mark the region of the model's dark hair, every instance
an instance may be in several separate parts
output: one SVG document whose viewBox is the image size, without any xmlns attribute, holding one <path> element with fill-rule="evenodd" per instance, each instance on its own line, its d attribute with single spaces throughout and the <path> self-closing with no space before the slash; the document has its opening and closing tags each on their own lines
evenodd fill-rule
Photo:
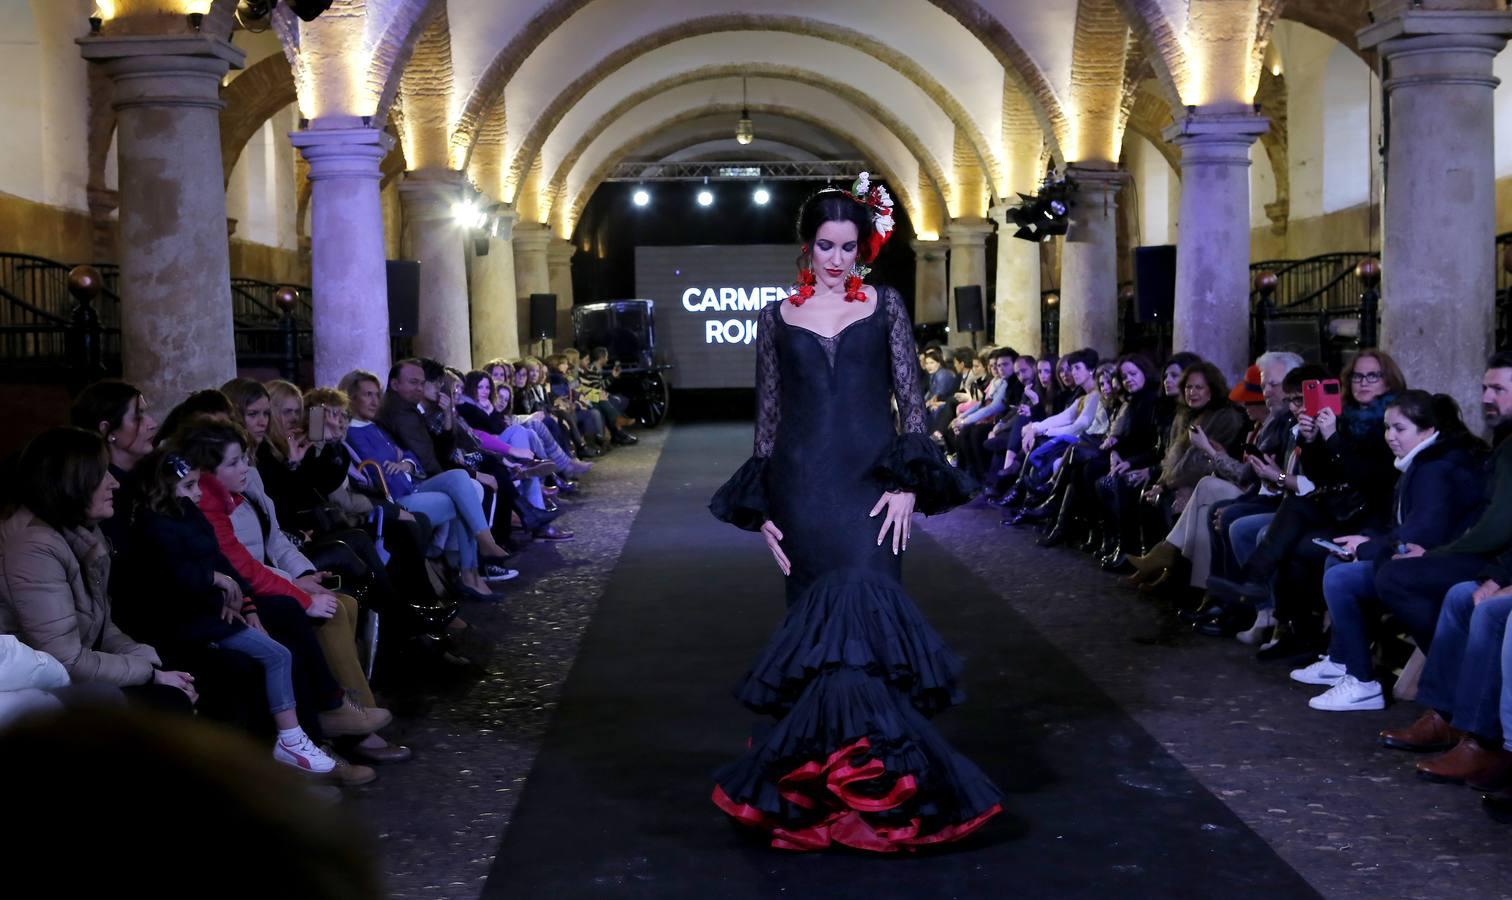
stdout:
<svg viewBox="0 0 1512 900">
<path fill-rule="evenodd" d="M 856 226 L 857 234 L 858 260 L 863 263 L 871 261 L 863 258 L 873 230 L 871 209 L 838 190 L 824 189 L 809 197 L 801 209 L 797 224 L 797 235 L 801 244 L 811 248 L 820 227 L 827 222 L 850 222 Z M 800 266 L 807 264 L 807 253 L 800 260 Z"/>
<path fill-rule="evenodd" d="M 101 422 L 105 422 L 108 427 L 107 433 L 117 431 L 121 426 L 132 405 L 142 394 L 134 385 L 118 380 L 106 380 L 93 383 L 85 388 L 74 402 L 70 410 L 70 422 L 73 426 L 90 431 L 97 431 Z"/>
<path fill-rule="evenodd" d="M 59 531 L 82 526 L 94 494 L 109 473 L 109 458 L 104 437 L 92 430 L 69 427 L 52 428 L 37 436 L 22 451 L 14 469 L 13 503 L 26 507 L 42 521 Z"/>
</svg>

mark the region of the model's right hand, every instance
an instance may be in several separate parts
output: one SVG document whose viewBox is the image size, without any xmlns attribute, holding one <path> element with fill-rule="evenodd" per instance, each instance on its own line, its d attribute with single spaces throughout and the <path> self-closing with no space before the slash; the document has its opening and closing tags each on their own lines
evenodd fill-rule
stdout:
<svg viewBox="0 0 1512 900">
<path fill-rule="evenodd" d="M 783 535 L 779 528 L 769 519 L 761 526 L 761 532 L 769 549 L 772 553 L 782 572 L 786 576 L 791 574 L 791 563 L 780 545 Z"/>
</svg>

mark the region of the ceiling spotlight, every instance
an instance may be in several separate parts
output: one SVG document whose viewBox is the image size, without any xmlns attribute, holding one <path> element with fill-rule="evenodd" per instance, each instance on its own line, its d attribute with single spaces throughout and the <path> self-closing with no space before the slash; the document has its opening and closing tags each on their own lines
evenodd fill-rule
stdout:
<svg viewBox="0 0 1512 900">
<path fill-rule="evenodd" d="M 770 199 L 770 193 L 764 188 L 757 188 L 753 195 L 754 202 L 758 205 L 766 205 Z"/>
<path fill-rule="evenodd" d="M 635 191 L 632 196 L 633 203 L 638 207 L 644 207 L 648 205 L 651 199 L 649 192 L 642 188 Z"/>
<path fill-rule="evenodd" d="M 742 111 L 736 127 L 735 136 L 738 144 L 743 146 L 752 143 L 754 136 L 753 126 L 749 115 L 746 90 L 746 81 L 742 78 Z"/>
<path fill-rule="evenodd" d="M 697 203 L 703 207 L 708 207 L 712 205 L 714 201 L 714 196 L 711 191 L 704 189 L 697 194 Z"/>
</svg>

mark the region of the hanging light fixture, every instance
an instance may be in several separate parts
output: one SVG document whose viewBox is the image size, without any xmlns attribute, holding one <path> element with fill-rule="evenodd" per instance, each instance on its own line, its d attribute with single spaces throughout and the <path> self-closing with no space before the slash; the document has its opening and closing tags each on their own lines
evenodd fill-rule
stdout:
<svg viewBox="0 0 1512 900">
<path fill-rule="evenodd" d="M 753 125 L 749 115 L 746 88 L 746 79 L 742 78 L 742 111 L 735 130 L 735 138 L 740 145 L 749 145 L 754 139 Z"/>
</svg>

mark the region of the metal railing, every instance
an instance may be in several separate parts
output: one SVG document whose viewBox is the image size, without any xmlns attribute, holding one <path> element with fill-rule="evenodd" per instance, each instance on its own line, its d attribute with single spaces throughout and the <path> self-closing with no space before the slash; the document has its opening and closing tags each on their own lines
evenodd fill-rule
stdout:
<svg viewBox="0 0 1512 900">
<path fill-rule="evenodd" d="M 28 254 L 0 253 L 0 381 L 75 380 L 85 362 L 94 376 L 121 372 L 120 271 L 115 264 L 96 264 L 102 288 L 91 302 L 81 302 L 70 293 L 68 276 L 73 266 Z M 310 289 L 236 277 L 230 283 L 236 359 L 239 365 L 276 367 L 290 377 L 302 363 L 314 357 Z M 298 298 L 287 317 L 274 298 L 284 287 L 293 288 Z"/>
</svg>

